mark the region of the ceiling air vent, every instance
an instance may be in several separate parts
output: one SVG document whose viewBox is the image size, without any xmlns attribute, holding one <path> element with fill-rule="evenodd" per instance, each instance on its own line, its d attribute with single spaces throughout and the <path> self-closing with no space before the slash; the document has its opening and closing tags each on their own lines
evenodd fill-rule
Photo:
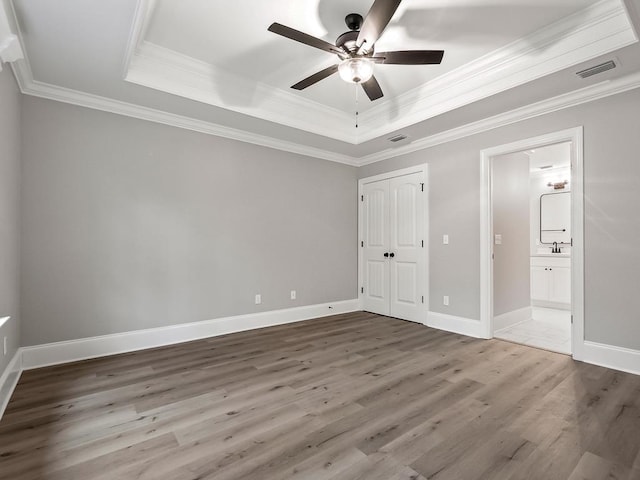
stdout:
<svg viewBox="0 0 640 480">
<path fill-rule="evenodd" d="M 388 138 L 389 141 L 395 143 L 404 140 L 408 138 L 406 135 L 400 134 L 392 137 Z"/>
<path fill-rule="evenodd" d="M 616 64 L 614 60 L 610 60 L 603 63 L 580 71 L 575 74 L 584 79 L 585 78 L 616 68 Z"/>
</svg>

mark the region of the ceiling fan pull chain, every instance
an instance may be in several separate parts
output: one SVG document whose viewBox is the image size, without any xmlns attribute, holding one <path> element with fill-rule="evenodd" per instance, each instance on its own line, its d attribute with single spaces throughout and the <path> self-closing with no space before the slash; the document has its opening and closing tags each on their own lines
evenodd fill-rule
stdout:
<svg viewBox="0 0 640 480">
<path fill-rule="evenodd" d="M 358 104 L 358 85 L 357 83 L 353 86 L 355 86 L 355 128 L 358 128 L 358 119 L 359 114 L 358 109 L 359 109 Z"/>
</svg>

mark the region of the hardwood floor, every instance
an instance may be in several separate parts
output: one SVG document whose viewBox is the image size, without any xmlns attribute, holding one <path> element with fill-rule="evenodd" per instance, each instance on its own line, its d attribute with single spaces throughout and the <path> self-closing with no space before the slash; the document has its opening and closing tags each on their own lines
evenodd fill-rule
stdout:
<svg viewBox="0 0 640 480">
<path fill-rule="evenodd" d="M 0 479 L 126 479 L 279 479 L 386 480 L 395 479 L 503 479 L 568 480 L 640 479 L 640 377 L 573 361 L 570 357 L 497 340 L 478 340 L 390 318 L 359 312 L 144 351 L 24 372 L 0 425 Z"/>
</svg>

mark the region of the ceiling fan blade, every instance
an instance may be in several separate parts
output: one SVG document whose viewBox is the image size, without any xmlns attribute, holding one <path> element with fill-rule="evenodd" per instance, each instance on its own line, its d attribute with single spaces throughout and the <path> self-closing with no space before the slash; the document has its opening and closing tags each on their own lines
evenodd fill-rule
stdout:
<svg viewBox="0 0 640 480">
<path fill-rule="evenodd" d="M 444 53 L 444 50 L 416 50 L 414 51 L 403 51 L 381 52 L 376 52 L 373 58 L 380 58 L 382 61 L 375 63 L 408 65 L 431 64 L 441 64 Z"/>
<path fill-rule="evenodd" d="M 274 23 L 268 27 L 268 30 L 282 36 L 293 40 L 319 49 L 331 53 L 339 55 L 345 55 L 344 51 L 334 45 L 323 40 L 300 31 L 294 29 L 278 23 Z"/>
<path fill-rule="evenodd" d="M 291 88 L 298 90 L 302 90 L 330 76 L 338 71 L 338 64 L 326 68 L 306 78 L 292 86 Z"/>
<path fill-rule="evenodd" d="M 371 51 L 374 45 L 390 21 L 402 0 L 375 0 L 367 15 L 364 20 L 357 39 L 356 44 L 361 51 L 358 53 L 365 53 Z"/>
<path fill-rule="evenodd" d="M 365 92 L 371 101 L 377 100 L 383 96 L 382 90 L 378 82 L 373 75 L 368 81 L 361 83 L 362 86 Z"/>
</svg>

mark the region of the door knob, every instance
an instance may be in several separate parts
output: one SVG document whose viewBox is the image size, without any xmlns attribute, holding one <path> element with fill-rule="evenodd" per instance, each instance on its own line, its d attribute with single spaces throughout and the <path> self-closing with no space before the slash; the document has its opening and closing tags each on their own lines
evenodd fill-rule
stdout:
<svg viewBox="0 0 640 480">
<path fill-rule="evenodd" d="M 392 252 L 392 254 L 391 252 L 389 256 L 392 258 L 395 257 L 395 254 Z"/>
<path fill-rule="evenodd" d="M 389 253 L 387 252 L 385 252 L 384 255 L 385 258 L 389 257 Z"/>
</svg>

